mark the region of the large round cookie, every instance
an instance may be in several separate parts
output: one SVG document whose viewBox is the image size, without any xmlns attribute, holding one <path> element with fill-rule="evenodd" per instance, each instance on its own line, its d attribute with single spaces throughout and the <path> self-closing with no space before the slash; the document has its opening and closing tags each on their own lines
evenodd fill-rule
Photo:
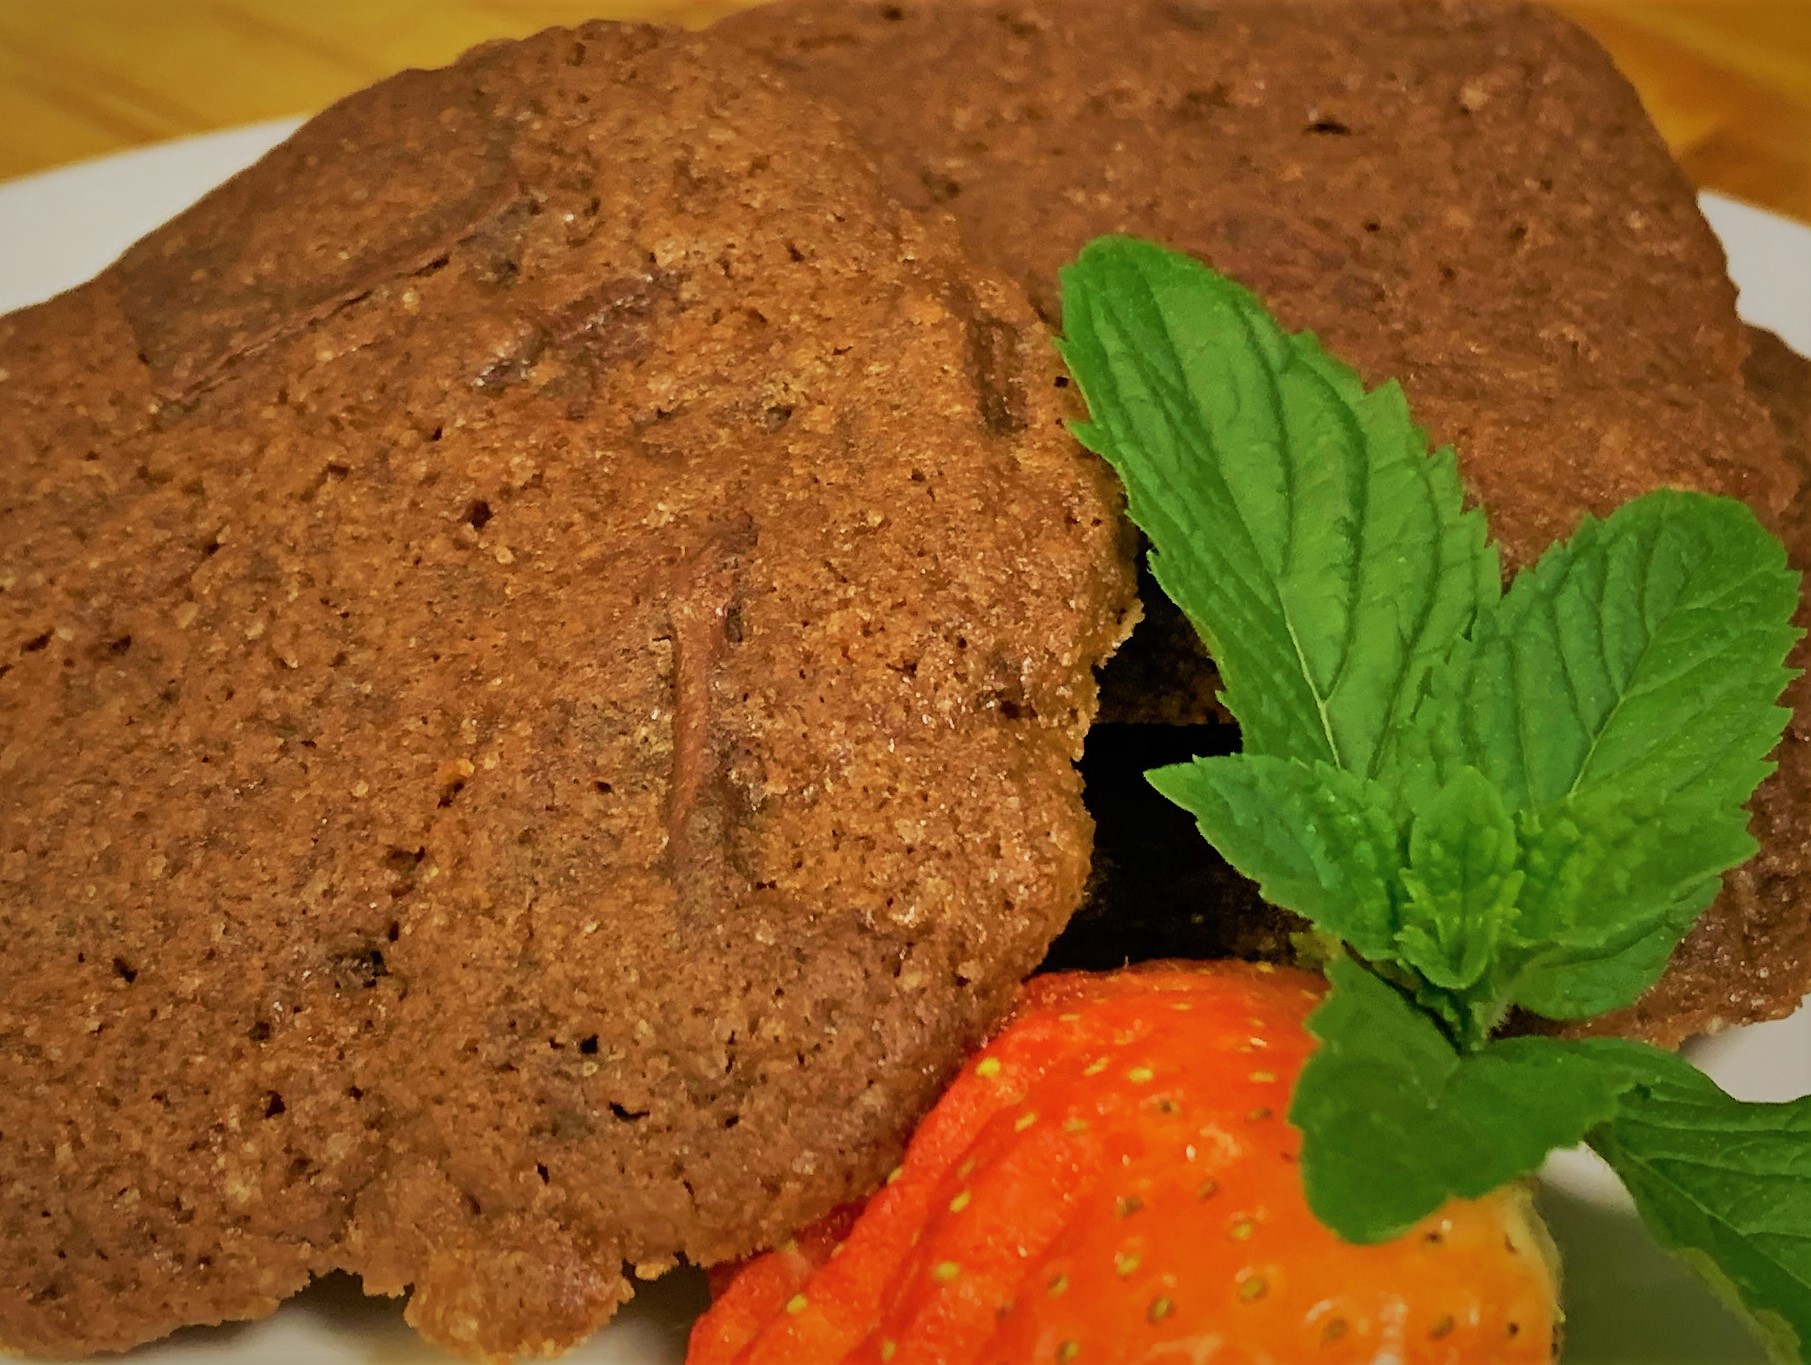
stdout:
<svg viewBox="0 0 1811 1365">
<path fill-rule="evenodd" d="M 1583 32 L 1542 6 L 1511 0 L 1119 0 L 782 0 L 718 24 L 849 119 L 905 202 L 948 208 L 974 252 L 1018 277 L 1054 323 L 1057 271 L 1094 234 L 1134 232 L 1191 252 L 1253 287 L 1291 328 L 1311 328 L 1374 383 L 1398 377 L 1436 442 L 1456 444 L 1463 473 L 1512 562 L 1526 562 L 1578 521 L 1657 486 L 1695 487 L 1743 498 L 1784 534 L 1801 478 L 1742 379 L 1746 344 L 1719 249 L 1684 178 L 1610 60 Z M 1790 730 L 1754 811 L 1763 854 L 1738 872 L 1647 999 L 1606 1025 L 1663 1040 L 1791 1010 L 1811 984 L 1811 729 Z M 1109 711 L 1126 718 L 1211 720 L 1212 675 L 1173 613 L 1155 611 L 1106 679 Z M 1200 938 L 1205 946 L 1236 946 L 1259 917 Z M 1135 878 L 1126 887 L 1133 922 L 1145 914 L 1151 890 Z M 1137 826 L 1125 851 L 1142 867 Z"/>
<path fill-rule="evenodd" d="M 185 1324 L 254 1316 L 333 1267 L 386 1294 L 412 1287 L 411 1320 L 437 1342 L 484 1357 L 558 1349 L 598 1326 L 628 1294 L 625 1269 L 742 1254 L 875 1182 L 918 1112 L 1042 952 L 1079 897 L 1090 845 L 1074 762 L 1096 701 L 1092 670 L 1126 630 L 1131 596 L 1111 483 L 1063 434 L 1049 341 L 1016 290 L 966 265 L 948 231 L 898 208 L 829 116 L 740 55 L 697 38 L 600 25 L 479 50 L 446 72 L 407 73 L 339 105 L 85 288 L 0 324 L 0 1274 L 0 1347 L 59 1354 L 125 1347 Z"/>
</svg>

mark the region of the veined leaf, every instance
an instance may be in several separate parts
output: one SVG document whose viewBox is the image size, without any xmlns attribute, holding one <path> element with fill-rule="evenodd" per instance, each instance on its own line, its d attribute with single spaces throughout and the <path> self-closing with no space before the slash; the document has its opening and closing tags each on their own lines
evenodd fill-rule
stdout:
<svg viewBox="0 0 1811 1365">
<path fill-rule="evenodd" d="M 1267 900 L 1303 916 L 1323 932 L 1337 936 L 1366 958 L 1382 959 L 1394 956 L 1398 925 L 1393 896 L 1402 859 L 1401 832 L 1384 793 L 1374 783 L 1326 764 L 1244 754 L 1200 759 L 1151 771 L 1148 779 L 1164 795 L 1194 815 L 1203 834 L 1237 870 L 1257 882 Z"/>
<path fill-rule="evenodd" d="M 1591 1137 L 1591 1144 L 1619 1174 L 1652 1232 L 1744 1312 L 1777 1360 L 1811 1362 L 1811 1097 L 1784 1104 L 1758 1104 L 1735 1101 L 1683 1059 L 1635 1044 L 1613 1044 L 1639 1083 L 1626 1094 L 1615 1117 Z"/>
<path fill-rule="evenodd" d="M 1788 712 L 1776 703 L 1790 675 L 1782 662 L 1798 634 L 1789 623 L 1798 599 L 1798 575 L 1787 568 L 1783 548 L 1739 501 L 1665 489 L 1627 503 L 1604 521 L 1586 520 L 1570 541 L 1555 546 L 1480 613 L 1471 635 L 1430 678 L 1430 694 L 1415 716 L 1416 750 L 1443 772 L 1464 763 L 1494 780 L 1512 809 L 1540 809 L 1592 790 L 1634 791 L 1657 800 L 1687 790 L 1699 803 L 1720 803 L 1734 818 L 1770 767 L 1765 758 L 1780 737 Z"/>
<path fill-rule="evenodd" d="M 1415 816 L 1409 841 L 1409 858 L 1401 873 L 1404 890 L 1399 958 L 1441 991 L 1468 991 L 1483 981 L 1497 960 L 1500 941 L 1512 931 L 1518 913 L 1517 898 L 1524 881 L 1515 826 L 1496 789 L 1476 769 L 1462 768 Z"/>
<path fill-rule="evenodd" d="M 1505 973 L 1514 977 L 1513 1001 L 1547 1018 L 1587 1018 L 1629 1004 L 1659 977 L 1673 949 L 1717 893 L 1721 874 L 1751 857 L 1756 848 L 1741 811 L 1687 794 L 1666 795 L 1619 788 L 1596 788 L 1574 795 L 1552 810 L 1525 814 L 1519 825 L 1525 878 L 1520 895 L 1520 912 L 1507 945 Z"/>
<path fill-rule="evenodd" d="M 1208 642 L 1249 754 L 1324 763 L 1366 776 L 1375 771 L 1386 738 L 1408 718 L 1427 672 L 1499 589 L 1499 567 L 1480 513 L 1467 511 L 1451 450 L 1431 455 L 1395 384 L 1366 393 L 1353 372 L 1326 355 L 1311 336 L 1285 334 L 1247 291 L 1188 257 L 1128 238 L 1102 238 L 1090 244 L 1063 274 L 1064 357 L 1088 401 L 1092 420 L 1078 427 L 1079 439 L 1111 462 L 1126 485 L 1130 514 L 1151 541 L 1151 572 Z"/>
<path fill-rule="evenodd" d="M 1661 977 L 1676 947 L 1717 894 L 1719 881 L 1712 879 L 1682 892 L 1680 899 L 1662 915 L 1622 942 L 1599 944 L 1589 949 L 1548 948 L 1524 964 L 1509 988 L 1509 998 L 1524 1009 L 1552 1020 L 1592 1019 L 1632 1003 Z"/>
</svg>

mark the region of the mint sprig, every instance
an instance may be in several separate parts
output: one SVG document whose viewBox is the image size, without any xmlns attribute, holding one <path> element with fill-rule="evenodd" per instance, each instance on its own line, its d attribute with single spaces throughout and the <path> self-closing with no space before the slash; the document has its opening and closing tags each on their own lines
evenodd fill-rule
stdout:
<svg viewBox="0 0 1811 1365">
<path fill-rule="evenodd" d="M 1159 769 L 1150 778 L 1269 899 L 1305 917 L 1328 944 L 1333 992 L 1309 1024 L 1322 1043 L 1298 1082 L 1291 1118 L 1304 1131 L 1303 1174 L 1311 1207 L 1332 1229 L 1357 1242 L 1393 1236 L 1453 1195 L 1473 1196 L 1534 1171 L 1551 1149 L 1587 1139 L 1617 1166 L 1661 1239 L 1744 1304 L 1781 1358 L 1811 1361 L 1811 1203 L 1793 1184 L 1811 1173 L 1811 1106 L 1741 1105 L 1669 1053 L 1622 1041 L 1492 1037 L 1512 1006 L 1564 1020 L 1626 1006 L 1651 984 L 1730 870 L 1755 851 L 1744 810 L 1788 718 L 1780 704 L 1800 585 L 1778 544 L 1739 501 L 1661 490 L 1581 527 L 1503 590 L 1481 511 L 1466 510 L 1452 451 L 1431 452 L 1395 384 L 1369 391 L 1308 334 L 1287 335 L 1246 290 L 1189 258 L 1134 239 L 1100 238 L 1064 272 L 1064 356 L 1090 407 L 1076 434 L 1119 470 L 1158 582 L 1191 618 L 1216 659 L 1245 752 Z"/>
</svg>

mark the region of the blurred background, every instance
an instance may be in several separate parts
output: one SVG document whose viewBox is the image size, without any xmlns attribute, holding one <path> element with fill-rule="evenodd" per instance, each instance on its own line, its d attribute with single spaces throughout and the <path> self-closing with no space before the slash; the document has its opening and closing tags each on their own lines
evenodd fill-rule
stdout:
<svg viewBox="0 0 1811 1365">
<path fill-rule="evenodd" d="M 442 64 L 473 43 L 591 17 L 659 17 L 698 22 L 738 6 L 734 0 L 245 0 L 0 0 L 0 180 L 154 141 L 312 110 L 401 66 Z M 1697 184 L 1811 222 L 1811 0 L 1561 0 L 1560 6 L 1598 35 L 1642 93 L 1657 124 Z"/>
</svg>

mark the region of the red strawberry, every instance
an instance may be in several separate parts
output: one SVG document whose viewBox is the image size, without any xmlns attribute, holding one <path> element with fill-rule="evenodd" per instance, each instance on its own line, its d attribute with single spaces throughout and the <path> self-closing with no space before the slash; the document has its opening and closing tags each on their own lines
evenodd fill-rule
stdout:
<svg viewBox="0 0 1811 1365">
<path fill-rule="evenodd" d="M 1325 988 L 1319 977 L 1260 965 L 1154 965 L 1107 975 L 1057 975 L 1032 981 L 1008 1027 L 970 1062 L 915 1135 L 900 1171 L 852 1218 L 847 1210 L 736 1271 L 692 1335 L 688 1365 L 1049 1365 L 1135 1362 L 1157 1365 L 1278 1365 L 1307 1362 L 1475 1365 L 1552 1360 L 1557 1313 L 1547 1245 L 1520 1191 L 1452 1204 L 1394 1243 L 1365 1248 L 1339 1242 L 1306 1209 L 1295 1164 L 1300 1137 L 1283 1118 L 1294 1079 L 1314 1043 L 1302 1025 Z"/>
</svg>

